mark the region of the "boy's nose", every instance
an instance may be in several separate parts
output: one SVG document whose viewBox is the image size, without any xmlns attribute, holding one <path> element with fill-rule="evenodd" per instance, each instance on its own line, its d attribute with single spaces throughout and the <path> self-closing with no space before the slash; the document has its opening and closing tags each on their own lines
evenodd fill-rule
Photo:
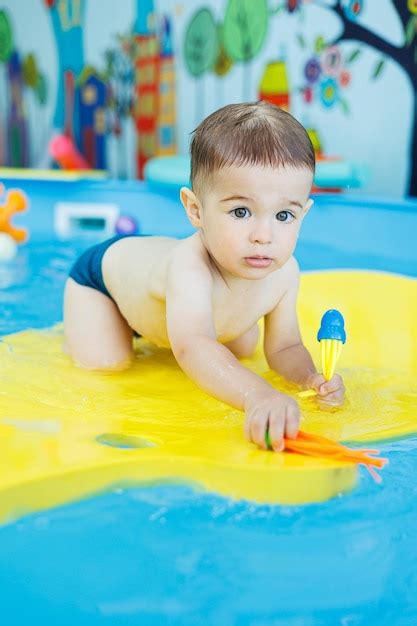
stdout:
<svg viewBox="0 0 417 626">
<path fill-rule="evenodd" d="M 268 244 L 272 242 L 272 229 L 270 223 L 260 223 L 251 231 L 250 235 L 250 239 L 251 243 Z"/>
</svg>

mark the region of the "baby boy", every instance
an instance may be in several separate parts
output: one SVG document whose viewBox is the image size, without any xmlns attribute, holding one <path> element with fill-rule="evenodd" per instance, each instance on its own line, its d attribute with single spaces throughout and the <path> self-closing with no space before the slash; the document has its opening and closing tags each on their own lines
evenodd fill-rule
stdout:
<svg viewBox="0 0 417 626">
<path fill-rule="evenodd" d="M 314 150 L 305 129 L 288 113 L 266 102 L 228 105 L 211 114 L 194 131 L 191 147 L 191 188 L 181 188 L 181 200 L 195 233 L 181 240 L 165 237 L 121 236 L 96 245 L 85 252 L 73 267 L 65 287 L 64 308 L 65 349 L 79 365 L 89 368 L 116 369 L 127 367 L 132 357 L 132 340 L 134 331 L 160 346 L 170 347 L 179 365 L 192 380 L 213 397 L 245 412 L 245 435 L 264 449 L 267 430 L 274 450 L 282 451 L 285 437 L 296 438 L 301 414 L 297 402 L 279 391 L 239 361 L 252 354 L 258 342 L 258 321 L 264 317 L 264 353 L 271 369 L 302 388 L 315 388 L 321 403 L 335 406 L 343 403 L 344 385 L 338 374 L 328 382 L 317 371 L 300 335 L 296 312 L 299 270 L 293 254 L 302 222 L 313 202 L 309 197 L 315 168 Z"/>
</svg>

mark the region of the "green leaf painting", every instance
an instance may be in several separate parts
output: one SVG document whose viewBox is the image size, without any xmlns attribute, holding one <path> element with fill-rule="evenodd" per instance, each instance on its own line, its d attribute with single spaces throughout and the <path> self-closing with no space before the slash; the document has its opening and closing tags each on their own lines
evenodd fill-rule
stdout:
<svg viewBox="0 0 417 626">
<path fill-rule="evenodd" d="M 38 80 L 36 86 L 35 91 L 38 101 L 41 106 L 44 106 L 46 103 L 48 95 L 46 78 L 43 74 L 39 74 L 38 76 Z"/>
<path fill-rule="evenodd" d="M 13 50 L 13 39 L 11 25 L 6 12 L 4 11 L 0 11 L 0 62 L 7 62 L 11 55 Z"/>
<path fill-rule="evenodd" d="M 266 0 L 229 0 L 227 5 L 224 23 L 224 44 L 226 52 L 234 61 L 241 61 L 246 62 L 252 59 L 260 50 L 264 42 L 267 29 L 268 19 L 268 8 Z"/>
<path fill-rule="evenodd" d="M 36 60 L 35 56 L 30 52 L 23 60 L 23 75 L 25 83 L 29 88 L 35 89 L 37 85 L 39 78 L 39 74 Z"/>
<path fill-rule="evenodd" d="M 386 60 L 382 59 L 376 65 L 372 73 L 371 78 L 374 80 L 378 78 L 381 74 L 385 66 L 385 61 Z"/>
<path fill-rule="evenodd" d="M 209 9 L 204 8 L 195 13 L 188 26 L 185 37 L 184 50 L 184 55 L 186 66 L 191 75 L 195 77 L 199 77 L 206 71 L 212 68 L 215 63 L 218 56 L 218 40 L 217 27 L 213 15 Z"/>
<path fill-rule="evenodd" d="M 299 44 L 302 49 L 306 48 L 306 41 L 303 34 L 302 33 L 298 33 L 296 37 Z"/>
<path fill-rule="evenodd" d="M 362 50 L 357 48 L 347 57 L 346 62 L 348 64 L 350 64 L 357 60 L 361 54 Z"/>
<path fill-rule="evenodd" d="M 413 41 L 416 34 L 417 17 L 416 15 L 412 15 L 409 19 L 409 20 L 405 29 L 405 36 L 406 46 L 410 46 Z"/>
<path fill-rule="evenodd" d="M 343 113 L 347 115 L 350 113 L 350 109 L 348 104 L 346 100 L 342 98 L 339 97 L 339 103 L 342 109 Z"/>
<path fill-rule="evenodd" d="M 225 76 L 229 72 L 233 65 L 233 61 L 227 54 L 224 47 L 223 40 L 223 24 L 217 24 L 218 40 L 219 47 L 218 48 L 218 54 L 213 69 L 214 73 L 218 76 Z"/>
</svg>

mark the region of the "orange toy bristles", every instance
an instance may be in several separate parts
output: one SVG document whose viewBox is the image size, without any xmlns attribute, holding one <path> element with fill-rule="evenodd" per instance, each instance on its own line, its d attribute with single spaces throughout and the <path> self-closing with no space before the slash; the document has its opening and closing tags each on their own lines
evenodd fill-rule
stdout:
<svg viewBox="0 0 417 626">
<path fill-rule="evenodd" d="M 374 468 L 380 469 L 388 463 L 388 459 L 369 456 L 369 454 L 379 454 L 378 450 L 369 449 L 355 450 L 347 447 L 339 443 L 321 436 L 310 433 L 299 431 L 296 439 L 284 438 L 285 450 L 296 453 L 311 456 L 328 458 L 335 460 L 364 464 L 376 482 L 382 482 L 381 478 Z M 267 442 L 270 448 L 269 432 L 267 438 Z"/>
</svg>

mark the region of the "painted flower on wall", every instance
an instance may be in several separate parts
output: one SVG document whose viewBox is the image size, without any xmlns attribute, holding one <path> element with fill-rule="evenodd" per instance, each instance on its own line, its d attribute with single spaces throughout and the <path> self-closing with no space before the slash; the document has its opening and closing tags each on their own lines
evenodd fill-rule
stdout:
<svg viewBox="0 0 417 626">
<path fill-rule="evenodd" d="M 338 101 L 339 97 L 338 92 L 338 83 L 332 78 L 328 78 L 322 82 L 320 86 L 320 95 L 322 103 L 326 108 L 330 108 L 334 106 Z"/>
<path fill-rule="evenodd" d="M 316 53 L 319 54 L 323 52 L 326 48 L 326 41 L 323 36 L 320 36 L 316 38 L 314 46 L 315 50 Z"/>
<path fill-rule="evenodd" d="M 305 66 L 304 73 L 308 83 L 315 84 L 319 80 L 321 73 L 321 66 L 319 61 L 315 56 L 308 61 Z"/>
<path fill-rule="evenodd" d="M 303 91 L 303 95 L 304 101 L 308 104 L 310 104 L 313 100 L 313 91 L 312 87 L 308 86 L 309 87 L 305 87 Z"/>
<path fill-rule="evenodd" d="M 375 81 L 380 79 L 388 62 L 392 62 L 401 68 L 409 83 L 413 97 L 411 128 L 412 132 L 409 143 L 410 167 L 406 193 L 417 198 L 417 14 L 417 0 L 391 0 L 390 4 L 404 30 L 404 42 L 398 46 L 392 44 L 389 37 L 385 37 L 373 29 L 371 20 L 367 20 L 366 25 L 362 25 L 360 20 L 372 6 L 378 5 L 378 0 L 366 3 L 366 0 L 302 0 L 298 2 L 287 0 L 270 0 L 279 3 L 268 11 L 270 16 L 285 13 L 300 16 L 300 28 L 294 37 L 303 49 L 307 60 L 302 69 L 302 84 L 298 87 L 306 104 L 317 102 L 327 108 L 340 106 L 345 113 L 349 112 L 348 104 L 344 97 L 344 93 L 351 82 L 351 68 L 354 62 L 359 59 L 365 46 L 372 48 L 378 55 L 371 68 L 370 80 Z M 340 28 L 331 41 L 327 41 L 321 36 L 316 38 L 309 52 L 307 48 L 305 32 L 308 13 L 307 4 L 325 9 L 338 18 Z M 380 0 L 381 12 L 385 10 L 385 4 Z M 352 42 L 357 42 L 357 46 L 352 48 Z M 345 49 L 344 43 L 350 44 Z"/>
<path fill-rule="evenodd" d="M 357 18 L 363 9 L 364 4 L 364 0 L 344 0 L 343 5 L 343 9 L 345 14 L 347 18 L 353 21 Z"/>
<path fill-rule="evenodd" d="M 345 61 L 340 48 L 336 45 L 328 46 L 324 38 L 321 36 L 314 41 L 313 47 L 315 54 L 309 58 L 304 67 L 304 76 L 306 80 L 306 84 L 301 88 L 304 102 L 310 104 L 318 99 L 324 107 L 330 108 L 339 104 L 346 113 L 348 108 L 346 103 L 342 96 L 342 90 L 348 86 L 352 77 L 346 66 L 351 59 Z"/>
<path fill-rule="evenodd" d="M 302 0 L 287 0 L 287 8 L 288 12 L 292 13 L 293 12 L 300 8 L 301 4 L 302 4 Z"/>
<path fill-rule="evenodd" d="M 417 14 L 417 0 L 408 0 L 407 5 L 409 11 L 413 14 Z"/>
<path fill-rule="evenodd" d="M 269 6 L 269 15 L 273 15 L 278 14 L 284 11 L 290 14 L 298 14 L 302 19 L 304 12 L 304 6 L 312 2 L 312 0 L 282 0 L 274 7 Z M 256 5 L 257 0 L 251 0 Z"/>
<path fill-rule="evenodd" d="M 339 77 L 340 85 L 343 87 L 347 87 L 350 83 L 351 79 L 351 75 L 349 71 L 345 70 L 342 70 Z"/>
<path fill-rule="evenodd" d="M 336 46 L 331 46 L 324 50 L 322 57 L 321 64 L 322 65 L 324 74 L 331 76 L 337 77 L 340 72 L 342 61 L 342 57 L 340 49 Z"/>
</svg>

